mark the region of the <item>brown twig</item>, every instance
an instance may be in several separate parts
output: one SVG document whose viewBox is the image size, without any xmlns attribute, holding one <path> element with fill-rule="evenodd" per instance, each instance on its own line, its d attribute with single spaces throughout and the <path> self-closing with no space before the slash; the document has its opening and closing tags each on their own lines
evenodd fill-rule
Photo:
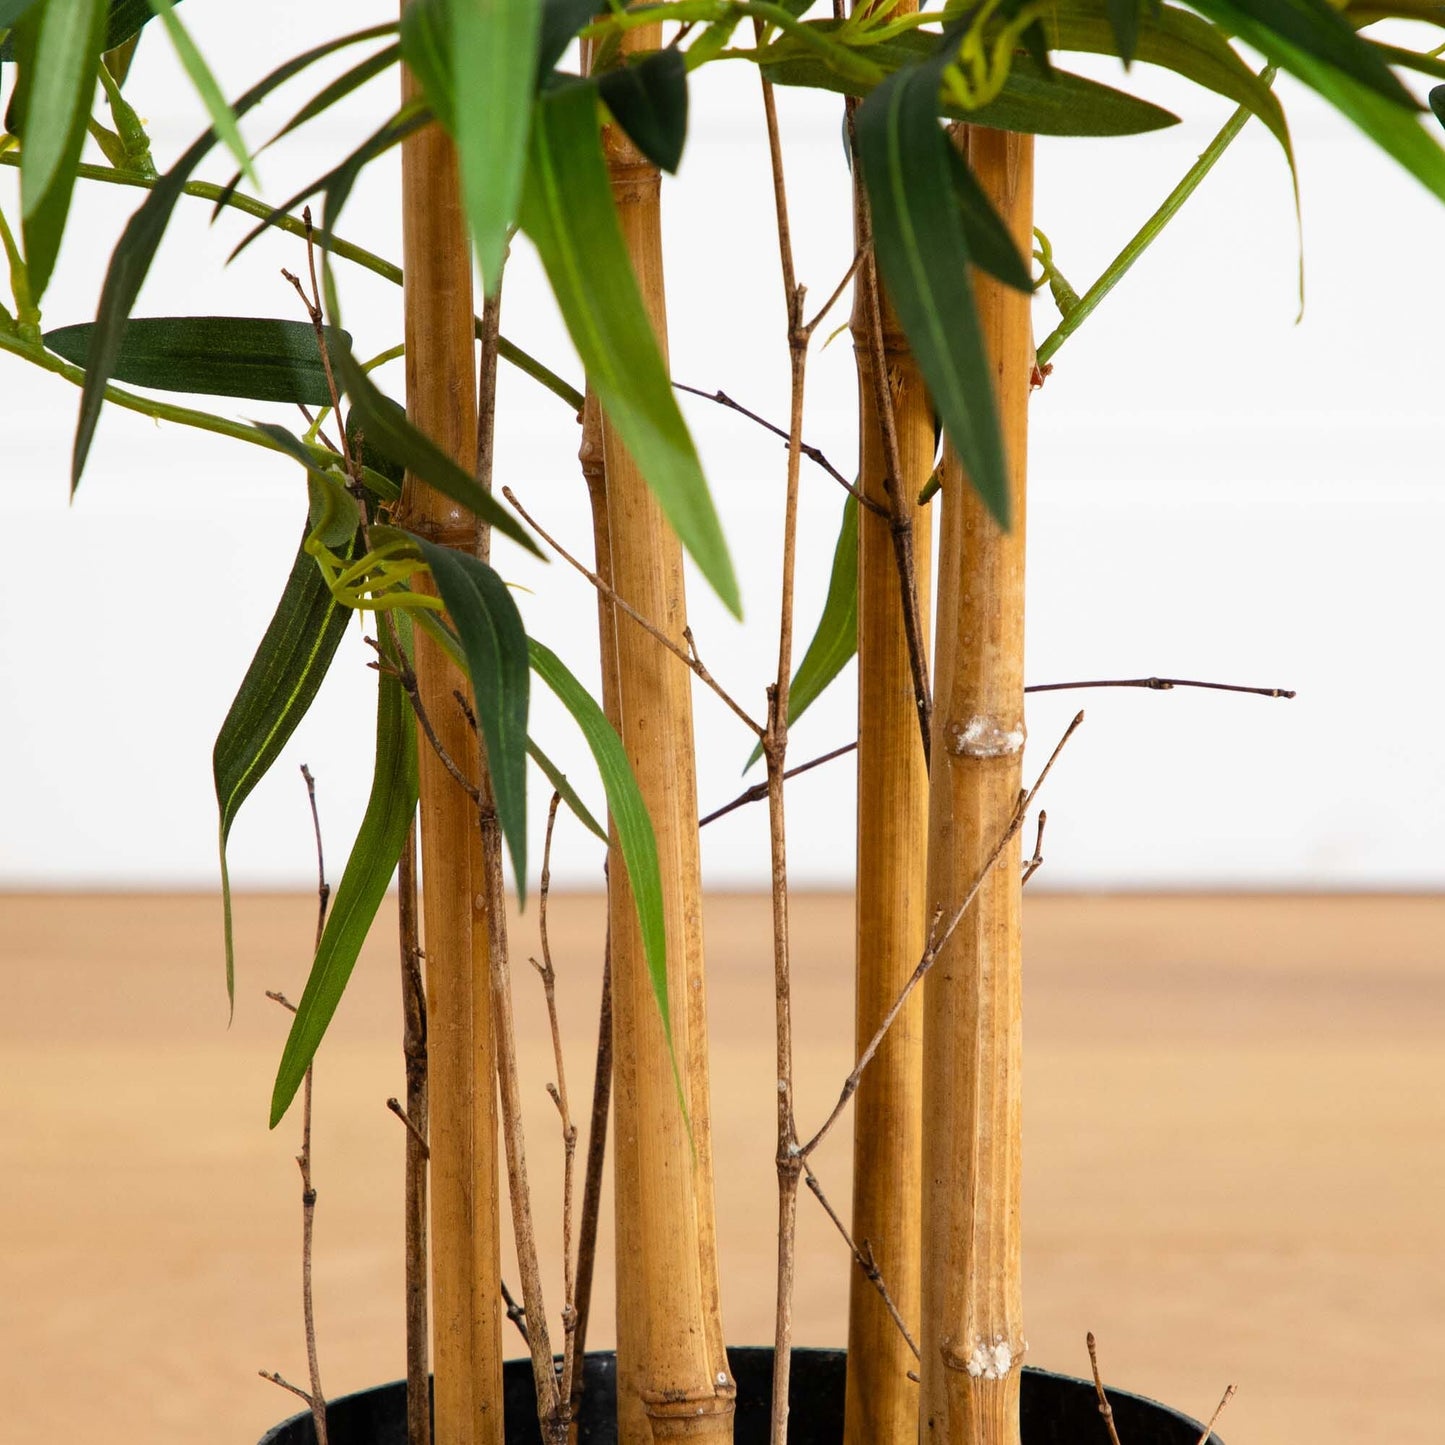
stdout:
<svg viewBox="0 0 1445 1445">
<path fill-rule="evenodd" d="M 258 1370 L 258 1376 L 294 1394 L 311 1406 L 312 1400 L 308 1392 L 286 1379 L 275 1371 Z"/>
<path fill-rule="evenodd" d="M 605 581 L 571 554 L 526 511 L 510 488 L 502 487 L 502 493 L 517 512 L 558 555 L 588 580 L 607 601 L 631 618 L 651 636 L 693 671 L 756 736 L 761 737 L 764 730 L 721 686 L 700 662 L 691 638 L 690 628 L 684 633 L 690 643 L 688 648 L 681 647 L 652 622 L 633 608 Z"/>
<path fill-rule="evenodd" d="M 896 998 L 846 1080 L 836 1103 L 820 1128 L 798 1152 L 805 1160 L 824 1139 L 856 1091 L 862 1076 L 913 991 L 926 975 L 974 902 L 992 870 L 1023 825 L 1029 809 L 1065 746 L 1085 718 L 1082 711 L 1071 721 L 1031 789 L 1021 795 L 1010 823 L 995 845 L 965 897 L 948 922 L 940 932 L 941 910 L 935 911 L 927 944 L 918 964 Z"/>
<path fill-rule="evenodd" d="M 1043 864 L 1042 844 L 1047 818 L 1047 812 L 1041 809 L 1037 816 L 1036 840 L 1032 855 L 1024 864 L 1022 876 L 1022 885 L 1026 885 Z"/>
<path fill-rule="evenodd" d="M 1293 699 L 1297 695 L 1294 690 L 1271 687 L 1262 687 L 1175 678 L 1151 677 L 1093 680 L 1030 685 L 1024 689 L 1026 693 L 1042 693 L 1069 690 L 1109 688 L 1132 688 L 1162 691 L 1184 688 L 1206 689 L 1274 698 Z"/>
<path fill-rule="evenodd" d="M 1114 1421 L 1112 1408 L 1108 1400 L 1102 1381 L 1098 1362 L 1096 1342 L 1093 1333 L 1089 1332 L 1086 1337 L 1087 1346 L 1093 1378 L 1098 1399 L 1098 1410 L 1104 1420 L 1112 1445 L 1121 1445 Z"/>
<path fill-rule="evenodd" d="M 501 1287 L 506 1316 L 516 1327 L 524 1342 L 530 1348 L 530 1338 L 526 1323 L 526 1308 L 517 1302 L 503 1280 Z"/>
<path fill-rule="evenodd" d="M 426 1003 L 419 942 L 419 926 L 416 823 L 413 818 L 398 864 L 398 902 L 403 1024 L 403 1051 L 407 1098 L 405 1111 L 393 1098 L 387 1102 L 408 1129 L 405 1163 L 404 1215 L 407 1411 L 407 1445 L 432 1445 L 428 1319 L 428 1165 L 430 1157 Z"/>
<path fill-rule="evenodd" d="M 1226 1407 L 1237 1391 L 1237 1385 L 1230 1384 L 1226 1388 L 1209 1421 L 1199 1439 L 1196 1445 L 1207 1445 L 1213 1433 L 1214 1427 Z"/>
<path fill-rule="evenodd" d="M 837 303 L 864 263 L 866 252 L 861 246 L 856 249 L 849 267 L 825 303 L 805 326 L 804 330 L 810 338 L 823 320 Z"/>
<path fill-rule="evenodd" d="M 549 805 L 539 887 L 539 933 L 542 961 L 530 960 L 543 985 L 552 1039 L 557 1081 L 546 1086 L 560 1116 L 564 1155 L 563 1196 L 563 1253 L 564 1297 L 562 1313 L 564 1336 L 561 1394 L 563 1401 L 570 1403 L 575 1362 L 576 1288 L 572 1249 L 575 1157 L 578 1132 L 570 1114 L 560 1027 L 556 1005 L 555 972 L 551 955 L 547 918 L 551 878 L 550 865 L 554 828 L 561 795 L 554 791 Z"/>
<path fill-rule="evenodd" d="M 768 783 L 764 781 L 751 786 L 728 803 L 699 820 L 700 828 L 749 803 L 759 801 L 767 797 Z M 856 751 L 858 745 L 856 741 L 844 745 L 825 754 L 785 771 L 782 778 L 786 781 L 805 773 L 835 759 Z"/>
<path fill-rule="evenodd" d="M 767 420 L 757 413 L 744 406 L 720 389 L 710 392 L 674 381 L 673 388 L 714 403 L 743 415 L 788 444 L 789 438 L 788 431 Z M 816 464 L 858 501 L 860 505 L 882 516 L 889 515 L 886 509 L 865 495 L 836 468 L 819 448 L 806 443 L 800 443 L 799 452 Z M 816 325 L 816 320 L 806 329 L 810 331 Z"/>
<path fill-rule="evenodd" d="M 920 1358 L 919 1348 L 900 1313 L 887 1287 L 868 1241 L 864 1240 L 861 1246 L 856 1242 L 826 1196 L 814 1172 L 804 1164 L 804 1179 L 844 1241 L 860 1269 L 877 1291 L 889 1315 L 916 1358 Z"/>
</svg>

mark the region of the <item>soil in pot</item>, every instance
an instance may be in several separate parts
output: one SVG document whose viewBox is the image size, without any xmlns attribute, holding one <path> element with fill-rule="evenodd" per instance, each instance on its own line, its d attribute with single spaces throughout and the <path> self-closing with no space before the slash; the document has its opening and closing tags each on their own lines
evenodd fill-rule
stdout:
<svg viewBox="0 0 1445 1445">
<path fill-rule="evenodd" d="M 1023 1445 L 1105 1445 L 1108 1439 L 1091 1382 L 1033 1369 L 1024 1369 L 1021 1412 Z M 839 1350 L 799 1349 L 793 1355 L 789 1445 L 838 1445 L 842 1441 L 846 1354 Z M 405 1383 L 400 1381 L 333 1400 L 327 1410 L 331 1445 L 406 1445 Z M 1111 1389 L 1109 1395 L 1120 1439 L 1130 1445 L 1199 1445 L 1203 1425 L 1159 1403 Z M 729 1358 L 738 1388 L 735 1445 L 767 1445 L 773 1350 L 759 1346 L 730 1349 Z M 615 1445 L 615 1358 L 610 1352 L 587 1355 L 579 1437 L 583 1445 Z M 522 1359 L 506 1365 L 504 1405 L 509 1426 L 508 1445 L 540 1445 L 530 1361 Z M 267 1433 L 260 1445 L 315 1445 L 310 1413 L 298 1415 Z M 1210 1435 L 1208 1445 L 1223 1445 L 1217 1435 Z"/>
</svg>

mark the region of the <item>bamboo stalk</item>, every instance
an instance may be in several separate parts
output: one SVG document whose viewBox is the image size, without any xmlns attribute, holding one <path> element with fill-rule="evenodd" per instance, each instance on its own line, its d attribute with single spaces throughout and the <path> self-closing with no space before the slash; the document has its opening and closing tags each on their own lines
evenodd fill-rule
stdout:
<svg viewBox="0 0 1445 1445">
<path fill-rule="evenodd" d="M 494 1055 L 490 1011 L 486 886 L 474 805 L 423 737 L 419 751 L 429 1059 L 434 1406 L 435 1438 L 450 1445 L 501 1445 L 502 1439 L 500 1256 Z M 434 125 L 408 138 L 402 147 L 402 181 L 407 405 L 409 418 L 469 471 L 476 456 L 476 417 L 471 264 L 453 148 Z M 441 744 L 476 783 L 476 744 L 453 694 L 467 682 L 438 646 L 418 630 L 414 657 L 420 701 Z M 400 509 L 403 524 L 439 543 L 472 550 L 476 541 L 473 515 L 408 476 Z M 404 71 L 404 94 L 413 84 Z"/>
<path fill-rule="evenodd" d="M 935 443 L 931 402 L 891 307 L 870 294 L 877 272 L 865 265 L 857 279 L 852 323 L 859 388 L 861 492 L 885 511 L 860 508 L 858 582 L 859 741 L 856 912 L 856 1049 L 871 1040 L 924 952 L 927 928 L 928 765 L 921 742 L 892 518 L 913 532 L 913 580 L 918 612 L 926 620 L 931 586 L 931 512 L 913 504 L 932 469 Z M 867 1243 L 901 1318 L 915 1334 L 919 1320 L 922 1123 L 922 998 L 915 994 L 897 1019 L 861 1082 L 854 1103 L 852 1239 Z M 912 1439 L 917 1427 L 918 1400 L 913 1353 L 869 1275 L 859 1268 L 850 1275 L 845 1445 Z M 901 475 L 891 478 L 880 389 L 886 384 Z M 884 357 L 886 377 L 878 376 L 874 358 Z M 882 336 L 871 334 L 875 315 Z"/>
<path fill-rule="evenodd" d="M 922 1395 L 921 1436 L 936 1445 L 1018 1445 L 1020 1373 L 1024 1351 L 1020 1282 L 1021 982 L 1021 859 L 1016 825 L 1008 847 L 946 945 L 925 984 Z M 1029 298 L 978 273 L 974 282 L 1009 466 L 1013 528 L 1002 533 L 968 484 L 951 452 L 945 463 L 941 527 L 928 898 L 950 916 L 1017 815 L 1022 773 L 1025 495 L 1028 394 L 1033 357 Z M 971 127 L 966 140 L 970 165 L 1025 254 L 1032 227 L 1033 138 Z"/>
<path fill-rule="evenodd" d="M 656 831 L 664 897 L 673 1043 L 692 1130 L 682 1115 L 623 863 L 614 844 L 609 866 L 609 910 L 613 979 L 619 1440 L 626 1445 L 672 1440 L 730 1442 L 735 1394 L 723 1343 L 717 1270 L 706 1036 L 700 872 L 690 674 L 655 639 L 606 599 L 603 603 L 604 706 L 624 743 Z M 620 598 L 685 648 L 686 611 L 680 547 L 636 465 L 603 417 L 605 527 L 598 525 L 598 574 L 611 583 Z M 603 140 L 622 229 L 647 308 L 666 354 L 666 314 L 661 244 L 659 173 L 617 127 L 609 126 Z M 646 26 L 628 34 L 626 49 L 654 50 L 661 44 L 661 26 Z"/>
</svg>

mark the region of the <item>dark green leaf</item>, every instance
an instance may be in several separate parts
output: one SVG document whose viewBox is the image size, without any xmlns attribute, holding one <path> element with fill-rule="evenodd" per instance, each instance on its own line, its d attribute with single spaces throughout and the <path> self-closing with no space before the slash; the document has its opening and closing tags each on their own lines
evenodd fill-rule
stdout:
<svg viewBox="0 0 1445 1445">
<path fill-rule="evenodd" d="M 252 424 L 276 444 L 277 448 L 289 454 L 299 462 L 311 477 L 328 482 L 341 480 L 342 459 L 318 447 L 307 445 L 286 428 L 274 423 L 253 420 Z M 400 484 L 381 472 L 371 469 L 363 460 L 361 481 L 374 496 L 385 501 L 396 501 L 400 495 Z"/>
<path fill-rule="evenodd" d="M 401 54 L 438 121 L 449 134 L 455 134 L 455 117 L 451 41 L 450 0 L 411 0 L 402 11 L 399 36 Z"/>
<path fill-rule="evenodd" d="M 456 143 L 463 195 L 477 260 L 487 295 L 494 293 L 499 283 L 510 230 L 516 220 L 525 173 L 542 16 L 536 0 L 450 0 Z"/>
<path fill-rule="evenodd" d="M 542 0 L 538 61 L 538 81 L 542 80 L 558 63 L 577 34 L 594 16 L 599 8 L 594 0 Z"/>
<path fill-rule="evenodd" d="M 217 395 L 314 406 L 329 406 L 331 397 L 313 326 L 309 322 L 232 316 L 130 318 L 125 327 L 110 372 L 115 380 L 162 390 Z M 46 332 L 43 339 L 50 351 L 85 367 L 96 323 L 83 323 Z M 329 350 L 337 333 L 327 327 Z"/>
<path fill-rule="evenodd" d="M 1021 256 L 1006 226 L 963 158 L 954 146 L 948 145 L 947 153 L 964 236 L 972 259 L 979 267 L 1010 287 L 1032 295 L 1034 287 L 1030 268 Z"/>
<path fill-rule="evenodd" d="M 91 341 L 72 461 L 72 491 L 79 483 L 125 326 L 175 206 L 193 172 L 215 144 L 214 132 L 207 130 L 152 188 L 126 227 L 112 255 L 98 307 L 95 333 Z M 312 49 L 278 67 L 237 101 L 233 108 L 238 118 L 293 76 L 336 50 L 392 33 L 395 26 L 383 25 L 352 33 Z"/>
<path fill-rule="evenodd" d="M 416 810 L 418 786 L 415 725 L 404 692 L 395 677 L 382 673 L 379 677 L 375 772 L 367 808 L 334 899 L 281 1059 L 271 1101 L 270 1125 L 274 1128 L 285 1113 L 302 1082 L 337 1007 L 358 956 L 390 882 Z"/>
<path fill-rule="evenodd" d="M 858 592 L 858 502 L 850 495 L 846 500 L 823 609 L 816 630 L 792 679 L 789 692 L 789 725 L 796 721 L 835 679 L 857 651 Z M 745 771 L 763 755 L 760 743 L 748 759 Z"/>
<path fill-rule="evenodd" d="M 472 685 L 477 721 L 484 742 L 498 820 L 512 859 L 519 901 L 526 897 L 526 776 L 529 667 L 526 635 L 518 610 L 504 582 L 492 568 L 471 555 L 414 536 L 459 639 Z"/>
<path fill-rule="evenodd" d="M 234 946 L 226 847 L 232 824 L 243 802 L 272 765 L 309 708 L 329 668 L 350 617 L 349 609 L 336 604 L 313 558 L 302 548 L 297 554 L 278 605 L 222 725 L 213 750 L 213 770 L 220 817 L 219 837 L 228 997 L 234 1002 Z"/>
<path fill-rule="evenodd" d="M 100 52 L 114 51 L 136 36 L 142 27 L 154 17 L 148 0 L 112 0 L 109 6 Z M 36 4 L 38 0 L 0 0 L 0 30 L 12 26 L 22 15 Z M 13 36 L 7 36 L 0 44 L 0 62 L 14 61 Z"/>
<path fill-rule="evenodd" d="M 359 447 L 362 465 L 383 475 L 399 490 L 403 482 L 405 471 L 404 467 L 386 455 L 374 445 L 367 434 L 359 416 L 353 410 L 348 412 L 345 425 L 347 444 L 354 454 Z M 405 412 L 401 405 L 383 394 L 383 403 L 391 408 L 404 420 Z"/>
<path fill-rule="evenodd" d="M 26 12 L 36 4 L 38 0 L 0 0 L 0 28 L 10 29 L 23 17 Z M 3 58 L 9 59 L 14 58 L 8 55 Z"/>
<path fill-rule="evenodd" d="M 609 842 L 607 832 L 587 808 L 566 777 L 534 741 L 528 738 L 527 752 L 581 823 L 605 844 Z"/>
<path fill-rule="evenodd" d="M 531 666 L 565 706 L 579 726 L 597 764 L 632 894 L 653 990 L 670 1051 L 672 1040 L 666 959 L 666 928 L 655 834 L 648 812 L 621 740 L 600 708 L 560 659 L 536 639 L 528 639 Z"/>
<path fill-rule="evenodd" d="M 49 282 L 61 242 L 96 85 L 96 60 L 103 40 L 106 0 L 48 0 L 23 18 L 17 36 L 22 64 L 28 71 L 20 171 L 22 222 L 28 282 L 33 300 L 38 303 Z"/>
<path fill-rule="evenodd" d="M 1108 21 L 1113 34 L 1118 54 L 1127 67 L 1135 58 L 1139 35 L 1139 9 L 1141 0 L 1106 0 L 1106 9 Z"/>
<path fill-rule="evenodd" d="M 1431 110 L 1441 125 L 1445 127 L 1445 85 L 1433 87 L 1427 96 Z"/>
<path fill-rule="evenodd" d="M 662 169 L 674 174 L 680 162 L 686 138 L 688 109 L 687 62 L 681 50 L 668 48 L 652 54 L 635 65 L 625 65 L 598 77 L 599 93 L 614 118 L 641 151 Z"/>
<path fill-rule="evenodd" d="M 1418 104 L 1372 47 L 1357 34 L 1347 17 L 1323 0 L 1225 0 L 1190 0 L 1194 8 L 1283 67 L 1296 69 L 1285 57 L 1287 51 L 1310 58 L 1312 73 L 1334 71 L 1400 108 L 1418 112 Z M 1316 81 L 1297 71 L 1310 84 L 1320 89 Z"/>
<path fill-rule="evenodd" d="M 954 191 L 948 141 L 936 119 L 940 63 L 936 60 L 891 76 L 858 109 L 855 119 L 858 154 L 871 208 L 877 258 L 889 294 L 949 438 L 959 454 L 970 481 L 1002 527 L 1010 525 L 1006 464 L 995 412 L 992 385 L 968 274 L 969 253 Z"/>
<path fill-rule="evenodd" d="M 458 503 L 537 556 L 544 555 L 519 522 L 427 436 L 411 424 L 400 409 L 379 391 L 362 369 L 348 346 L 338 346 L 332 357 L 338 382 L 352 402 L 352 414 L 376 449 L 415 474 L 422 481 Z"/>
<path fill-rule="evenodd" d="M 563 316 L 606 415 L 633 456 L 680 539 L 725 604 L 740 615 L 740 595 L 722 531 L 691 439 L 681 416 L 624 245 L 598 136 L 595 96 L 589 86 L 559 86 L 539 100 L 533 125 L 530 162 L 522 209 L 522 224 L 540 255 Z M 606 286 L 595 283 L 598 276 L 608 277 Z"/>
</svg>

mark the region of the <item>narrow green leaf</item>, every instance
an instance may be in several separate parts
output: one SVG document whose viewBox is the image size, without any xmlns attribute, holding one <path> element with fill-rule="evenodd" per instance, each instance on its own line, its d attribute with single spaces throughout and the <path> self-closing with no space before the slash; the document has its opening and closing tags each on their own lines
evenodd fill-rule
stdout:
<svg viewBox="0 0 1445 1445">
<path fill-rule="evenodd" d="M 332 356 L 338 382 L 352 402 L 352 411 L 374 448 L 414 473 L 423 482 L 457 502 L 538 557 L 544 555 L 519 522 L 429 438 L 407 420 L 404 413 L 372 383 L 355 358 L 349 346 L 339 345 Z"/>
<path fill-rule="evenodd" d="M 350 616 L 349 610 L 336 604 L 315 562 L 303 548 L 299 549 L 278 605 L 220 729 L 213 751 L 213 772 L 219 811 L 219 841 L 224 920 L 227 994 L 234 1005 L 234 951 L 231 904 L 226 849 L 230 830 L 243 802 L 272 765 L 310 707 L 335 655 Z"/>
<path fill-rule="evenodd" d="M 317 407 L 329 405 L 331 398 L 314 328 L 309 322 L 234 316 L 130 318 L 111 366 L 112 379 L 166 391 L 219 395 Z M 78 365 L 85 366 L 96 324 L 83 323 L 46 332 L 43 338 L 48 349 Z M 327 327 L 328 349 L 338 334 Z"/>
<path fill-rule="evenodd" d="M 418 790 L 416 732 L 408 702 L 397 679 L 384 673 L 379 675 L 375 766 L 372 787 L 364 817 L 333 900 L 327 922 L 281 1057 L 271 1102 L 270 1126 L 274 1128 L 285 1114 L 330 1023 L 393 874 L 416 810 Z"/>
<path fill-rule="evenodd" d="M 666 961 L 666 928 L 655 832 L 623 744 L 601 709 L 566 666 L 550 650 L 533 638 L 528 641 L 531 665 L 576 720 L 598 766 L 635 907 L 652 986 L 669 1049 L 673 1048 Z"/>
<path fill-rule="evenodd" d="M 1139 12 L 1141 0 L 1104 0 L 1108 21 L 1113 34 L 1119 56 L 1128 67 L 1136 56 L 1139 34 Z"/>
<path fill-rule="evenodd" d="M 1432 112 L 1439 123 L 1445 127 L 1445 85 L 1437 85 L 1431 89 L 1428 95 L 1428 101 Z"/>
<path fill-rule="evenodd" d="M 450 0 L 411 0 L 402 11 L 399 34 L 401 54 L 437 120 L 449 134 L 455 135 L 455 117 L 451 33 Z"/>
<path fill-rule="evenodd" d="M 60 247 L 96 85 L 96 62 L 103 38 L 106 9 L 105 0 L 49 0 L 22 18 L 19 35 L 22 64 L 29 57 L 20 172 L 22 223 L 28 279 L 32 300 L 38 303 L 49 282 Z"/>
<path fill-rule="evenodd" d="M 605 829 L 587 808 L 565 775 L 530 737 L 527 744 L 528 753 L 580 822 L 606 846 L 609 840 Z"/>
<path fill-rule="evenodd" d="M 345 484 L 341 473 L 342 459 L 318 446 L 309 446 L 288 429 L 278 424 L 253 420 L 251 424 L 297 460 L 307 472 L 308 476 L 326 483 L 334 481 Z M 401 491 L 400 481 L 392 481 L 390 476 L 367 465 L 364 456 L 361 471 L 361 481 L 374 496 L 383 501 L 397 501 Z"/>
<path fill-rule="evenodd" d="M 598 90 L 612 115 L 638 148 L 662 169 L 675 174 L 681 159 L 686 137 L 688 111 L 687 63 L 683 51 L 670 47 L 643 58 L 638 64 L 625 64 L 598 77 Z"/>
<path fill-rule="evenodd" d="M 71 491 L 78 485 L 94 435 L 108 382 L 130 313 L 185 184 L 216 142 L 214 132 L 208 129 L 154 185 L 125 228 L 111 258 L 98 306 L 95 332 L 91 340 L 72 460 Z M 278 67 L 239 99 L 233 108 L 239 117 L 290 78 L 336 50 L 394 33 L 395 25 L 382 25 L 349 34 L 314 48 Z"/>
<path fill-rule="evenodd" d="M 1034 288 L 1030 267 L 1021 256 L 1006 226 L 959 151 L 950 144 L 947 151 L 954 190 L 964 235 L 971 257 L 978 266 L 1006 285 L 1031 295 Z"/>
<path fill-rule="evenodd" d="M 529 667 L 526 635 L 519 612 L 504 582 L 490 566 L 460 551 L 413 536 L 428 567 L 461 644 L 473 690 L 476 716 L 485 747 L 498 821 L 512 858 L 519 902 L 526 898 L 526 776 Z"/>
<path fill-rule="evenodd" d="M 211 119 L 214 131 L 236 159 L 243 173 L 253 186 L 260 186 L 249 153 L 241 134 L 236 116 L 227 102 L 213 73 L 174 10 L 175 0 L 148 0 L 153 12 L 159 17 L 186 72 Z"/>
<path fill-rule="evenodd" d="M 948 141 L 936 120 L 940 61 L 936 59 L 890 77 L 857 109 L 855 127 L 860 164 L 871 207 L 877 258 L 890 296 L 941 419 L 975 489 L 1003 528 L 1010 524 L 1006 464 L 993 401 L 993 390 L 968 273 L 970 257 L 954 192 Z"/>
<path fill-rule="evenodd" d="M 1312 71 L 1334 71 L 1397 107 L 1418 112 L 1418 104 L 1381 58 L 1356 32 L 1347 17 L 1324 0 L 1190 0 L 1194 9 L 1257 49 L 1268 58 L 1293 69 L 1275 45 L 1309 58 Z"/>
<path fill-rule="evenodd" d="M 38 0 L 0 0 L 0 28 L 10 29 L 36 4 Z M 3 59 L 13 59 L 11 55 L 5 55 Z"/>
<path fill-rule="evenodd" d="M 600 144 L 594 92 L 585 85 L 558 86 L 539 100 L 533 124 L 530 161 L 522 206 L 522 225 L 538 250 L 566 324 L 609 421 L 633 455 L 675 531 L 725 605 L 740 616 L 741 598 L 724 537 L 692 442 L 676 402 L 623 241 Z"/>
<path fill-rule="evenodd" d="M 851 494 L 845 503 L 822 614 L 806 650 L 792 678 L 789 693 L 789 725 L 796 721 L 838 676 L 857 651 L 858 592 L 858 502 Z M 752 767 L 763 754 L 760 743 L 749 757 L 744 771 Z"/>
<path fill-rule="evenodd" d="M 551 72 L 563 57 L 569 45 L 583 27 L 594 17 L 598 10 L 595 0 L 541 0 L 541 27 L 538 52 L 538 79 L 539 83 Z"/>
<path fill-rule="evenodd" d="M 463 195 L 482 280 L 489 296 L 499 285 L 510 229 L 514 225 L 523 185 L 542 19 L 536 0 L 450 0 L 455 131 Z"/>
</svg>

